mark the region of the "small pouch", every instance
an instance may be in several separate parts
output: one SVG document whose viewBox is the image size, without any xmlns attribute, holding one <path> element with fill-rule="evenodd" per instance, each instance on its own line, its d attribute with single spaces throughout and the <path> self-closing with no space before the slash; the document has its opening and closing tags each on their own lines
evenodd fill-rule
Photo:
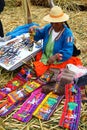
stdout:
<svg viewBox="0 0 87 130">
<path fill-rule="evenodd" d="M 53 77 L 54 73 L 52 70 L 48 70 L 41 76 L 40 77 L 38 80 L 40 82 L 44 84 L 46 84 L 48 81 L 49 83 L 52 77 Z"/>
<path fill-rule="evenodd" d="M 27 65 L 28 66 L 23 66 L 18 74 L 18 75 L 27 81 L 31 79 L 36 79 L 36 77 L 37 79 L 36 74 L 33 68 L 32 67 Z"/>
</svg>

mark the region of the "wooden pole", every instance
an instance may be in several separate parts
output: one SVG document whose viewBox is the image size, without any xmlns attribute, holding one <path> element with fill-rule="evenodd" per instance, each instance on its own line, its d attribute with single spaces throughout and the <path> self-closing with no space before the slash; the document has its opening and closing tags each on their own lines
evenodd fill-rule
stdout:
<svg viewBox="0 0 87 130">
<path fill-rule="evenodd" d="M 55 5 L 53 0 L 48 0 L 48 3 L 51 9 L 54 5 Z"/>
<path fill-rule="evenodd" d="M 22 0 L 24 12 L 25 23 L 28 24 L 26 23 L 31 23 L 32 22 L 30 10 L 30 0 Z"/>
</svg>

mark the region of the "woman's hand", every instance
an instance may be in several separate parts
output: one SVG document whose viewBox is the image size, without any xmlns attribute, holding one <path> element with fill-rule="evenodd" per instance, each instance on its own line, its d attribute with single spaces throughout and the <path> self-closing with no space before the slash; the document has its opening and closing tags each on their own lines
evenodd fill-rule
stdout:
<svg viewBox="0 0 87 130">
<path fill-rule="evenodd" d="M 37 26 L 33 26 L 29 28 L 30 40 L 32 42 L 34 42 L 34 38 L 36 31 Z"/>
<path fill-rule="evenodd" d="M 62 54 L 58 53 L 52 56 L 48 59 L 47 64 L 52 64 L 56 61 L 62 60 Z"/>
<path fill-rule="evenodd" d="M 34 34 L 36 32 L 36 28 L 38 28 L 38 26 L 33 26 L 29 28 L 29 32 L 30 34 Z"/>
</svg>

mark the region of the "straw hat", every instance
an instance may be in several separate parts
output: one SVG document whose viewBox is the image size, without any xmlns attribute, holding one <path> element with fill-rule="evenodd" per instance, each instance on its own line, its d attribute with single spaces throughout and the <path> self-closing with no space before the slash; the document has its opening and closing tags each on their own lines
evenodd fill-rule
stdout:
<svg viewBox="0 0 87 130">
<path fill-rule="evenodd" d="M 58 22 L 63 22 L 68 20 L 69 18 L 69 16 L 65 13 L 63 11 L 60 7 L 56 6 L 55 6 L 51 9 L 50 13 L 43 18 L 44 21 L 55 23 Z"/>
</svg>

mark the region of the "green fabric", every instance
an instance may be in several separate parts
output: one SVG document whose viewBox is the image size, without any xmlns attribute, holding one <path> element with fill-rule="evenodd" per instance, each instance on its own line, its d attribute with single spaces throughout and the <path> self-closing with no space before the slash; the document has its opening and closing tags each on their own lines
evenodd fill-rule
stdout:
<svg viewBox="0 0 87 130">
<path fill-rule="evenodd" d="M 53 53 L 54 41 L 52 41 L 52 33 L 51 33 L 46 47 L 45 53 L 42 54 L 41 61 L 42 62 L 45 64 L 47 64 L 48 58 L 52 56 L 53 55 L 52 51 Z"/>
<path fill-rule="evenodd" d="M 70 110 L 75 110 L 78 105 L 78 104 L 74 102 L 70 102 L 68 103 L 69 109 Z"/>
</svg>

